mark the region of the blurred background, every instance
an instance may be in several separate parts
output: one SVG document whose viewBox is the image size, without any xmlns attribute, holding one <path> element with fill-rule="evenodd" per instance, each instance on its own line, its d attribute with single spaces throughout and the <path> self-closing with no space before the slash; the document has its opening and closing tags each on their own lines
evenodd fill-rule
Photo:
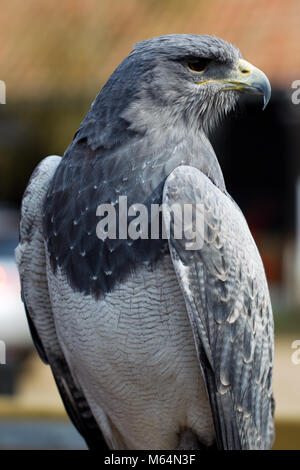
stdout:
<svg viewBox="0 0 300 470">
<path fill-rule="evenodd" d="M 14 260 L 14 248 L 17 243 L 20 200 L 35 165 L 48 154 L 63 154 L 95 96 L 118 64 L 132 49 L 134 43 L 154 36 L 175 33 L 213 34 L 237 45 L 246 59 L 262 69 L 269 77 L 273 91 L 271 100 L 265 111 L 261 113 L 261 103 L 255 99 L 244 100 L 237 113 L 226 120 L 213 136 L 213 142 L 223 170 L 227 188 L 244 212 L 263 258 L 272 296 L 276 329 L 274 385 L 276 403 L 276 449 L 300 449 L 300 366 L 296 350 L 291 347 L 300 337 L 300 105 L 292 104 L 292 83 L 300 78 L 300 2 L 296 0 L 243 0 L 125 0 L 50 0 L 1 0 L 0 31 L 0 79 L 6 83 L 6 103 L 0 106 L 0 340 L 5 342 L 6 357 L 0 360 L 0 386 L 0 448 L 85 448 L 84 443 L 67 419 L 48 367 L 42 364 L 33 348 L 19 294 L 20 288 Z"/>
</svg>

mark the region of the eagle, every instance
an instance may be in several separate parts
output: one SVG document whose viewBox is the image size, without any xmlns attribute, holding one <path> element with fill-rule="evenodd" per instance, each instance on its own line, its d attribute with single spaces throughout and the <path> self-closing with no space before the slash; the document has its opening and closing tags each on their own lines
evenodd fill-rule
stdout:
<svg viewBox="0 0 300 470">
<path fill-rule="evenodd" d="M 242 93 L 263 95 L 265 107 L 271 95 L 270 83 L 263 72 L 244 59 L 235 46 L 215 36 L 176 34 L 153 38 L 138 43 L 112 74 L 97 96 L 63 156 L 52 155 L 42 160 L 32 174 L 22 200 L 19 244 L 15 252 L 20 276 L 22 297 L 35 346 L 42 360 L 50 366 L 65 407 L 72 421 L 91 449 L 202 449 L 269 449 L 274 437 L 272 380 L 274 331 L 272 309 L 263 263 L 242 212 L 227 191 L 219 163 L 209 139 L 210 132 L 227 113 L 234 109 Z M 136 225 L 136 236 L 124 235 L 124 221 L 119 214 L 121 195 L 130 207 L 159 208 L 159 234 L 152 237 Z M 201 213 L 202 226 L 195 226 L 195 213 L 189 228 L 179 237 L 174 235 L 175 220 L 172 208 L 175 203 L 181 208 L 187 205 Z M 98 236 L 99 210 L 100 205 L 114 207 L 116 215 L 115 232 L 122 228 L 122 236 Z M 191 232 L 202 236 L 200 246 L 191 250 Z M 133 213 L 128 213 L 126 229 L 134 222 Z M 163 236 L 163 228 L 170 223 L 170 236 Z M 148 216 L 147 223 L 150 231 L 154 221 Z"/>
</svg>

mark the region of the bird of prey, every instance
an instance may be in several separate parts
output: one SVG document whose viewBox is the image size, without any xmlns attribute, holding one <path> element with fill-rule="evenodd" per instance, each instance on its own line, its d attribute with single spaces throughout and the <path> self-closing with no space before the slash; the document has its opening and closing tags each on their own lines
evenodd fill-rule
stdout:
<svg viewBox="0 0 300 470">
<path fill-rule="evenodd" d="M 63 157 L 49 156 L 40 163 L 32 175 L 22 201 L 19 244 L 16 253 L 24 302 L 33 339 L 42 360 L 50 366 L 68 414 L 90 448 L 129 449 L 266 449 L 272 446 L 274 405 L 272 391 L 273 345 L 273 316 L 263 264 L 242 212 L 227 191 L 219 164 L 208 137 L 211 129 L 221 117 L 233 109 L 242 93 L 262 94 L 266 105 L 270 97 L 270 84 L 264 73 L 243 58 L 238 48 L 214 36 L 174 34 L 139 42 L 113 73 L 96 98 Z M 191 250 L 187 245 L 189 235 L 162 237 L 161 225 L 159 236 L 136 236 L 98 237 L 96 228 L 99 221 L 98 208 L 103 203 L 116 209 L 116 227 L 122 226 L 118 210 L 121 195 L 126 197 L 128 206 L 139 204 L 147 208 L 161 204 L 160 224 L 174 224 L 171 208 L 174 203 L 203 209 L 203 240 L 200 248 Z"/>
</svg>

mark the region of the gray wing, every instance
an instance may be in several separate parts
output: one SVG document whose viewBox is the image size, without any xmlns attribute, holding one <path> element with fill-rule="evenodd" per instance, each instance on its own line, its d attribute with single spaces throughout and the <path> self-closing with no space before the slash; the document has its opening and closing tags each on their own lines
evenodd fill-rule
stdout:
<svg viewBox="0 0 300 470">
<path fill-rule="evenodd" d="M 199 361 L 206 385 L 211 405 L 216 433 L 218 447 L 225 449 L 268 449 L 272 444 L 274 432 L 273 425 L 272 369 L 273 365 L 273 316 L 264 268 L 258 251 L 243 215 L 238 207 L 230 197 L 219 190 L 203 173 L 193 167 L 181 166 L 174 170 L 166 180 L 163 198 L 163 213 L 166 226 L 174 227 L 172 204 L 191 204 L 194 209 L 194 217 L 191 228 L 198 234 L 198 241 L 202 238 L 202 245 L 200 249 L 192 250 L 188 232 L 180 239 L 176 239 L 172 230 L 169 240 L 170 251 L 176 273 L 183 292 L 192 329 Z"/>
<path fill-rule="evenodd" d="M 21 282 L 22 296 L 33 340 L 41 358 L 46 364 L 50 364 L 57 386 L 69 416 L 75 426 L 85 439 L 89 448 L 107 448 L 101 432 L 94 418 L 82 392 L 75 383 L 59 344 L 56 332 L 48 289 L 44 241 L 42 233 L 42 209 L 45 196 L 50 182 L 61 160 L 59 156 L 50 156 L 43 160 L 34 171 L 23 197 L 21 214 L 19 243 L 15 253 Z"/>
</svg>

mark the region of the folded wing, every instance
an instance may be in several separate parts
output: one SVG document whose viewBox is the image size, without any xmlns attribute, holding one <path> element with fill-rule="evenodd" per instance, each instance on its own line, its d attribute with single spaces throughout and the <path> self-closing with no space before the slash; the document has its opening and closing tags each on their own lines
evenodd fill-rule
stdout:
<svg viewBox="0 0 300 470">
<path fill-rule="evenodd" d="M 52 311 L 48 288 L 46 269 L 45 247 L 42 230 L 42 223 L 43 205 L 49 184 L 62 158 L 55 156 L 50 156 L 43 160 L 34 171 L 23 197 L 21 215 L 19 244 L 16 250 L 16 258 L 21 282 L 22 296 L 33 340 L 41 358 L 46 364 L 50 364 L 56 383 L 65 406 L 71 420 L 85 439 L 90 448 L 107 448 L 101 433 L 82 392 L 74 381 L 58 341 Z"/>
<path fill-rule="evenodd" d="M 187 166 L 180 166 L 174 170 L 166 180 L 163 198 L 164 205 L 163 212 L 166 225 L 171 227 L 169 243 L 171 255 L 180 286 L 183 292 L 193 333 L 198 357 L 209 395 L 217 438 L 218 447 L 224 449 L 265 449 L 271 446 L 273 439 L 273 408 L 272 387 L 273 347 L 273 320 L 272 311 L 264 268 L 258 251 L 243 215 L 238 207 L 230 197 L 219 190 L 205 175 L 195 168 Z M 184 204 L 189 204 L 194 214 L 189 231 L 180 238 L 174 233 L 174 204 L 183 208 Z M 192 249 L 193 242 L 190 238 L 192 230 L 197 241 Z"/>
</svg>

